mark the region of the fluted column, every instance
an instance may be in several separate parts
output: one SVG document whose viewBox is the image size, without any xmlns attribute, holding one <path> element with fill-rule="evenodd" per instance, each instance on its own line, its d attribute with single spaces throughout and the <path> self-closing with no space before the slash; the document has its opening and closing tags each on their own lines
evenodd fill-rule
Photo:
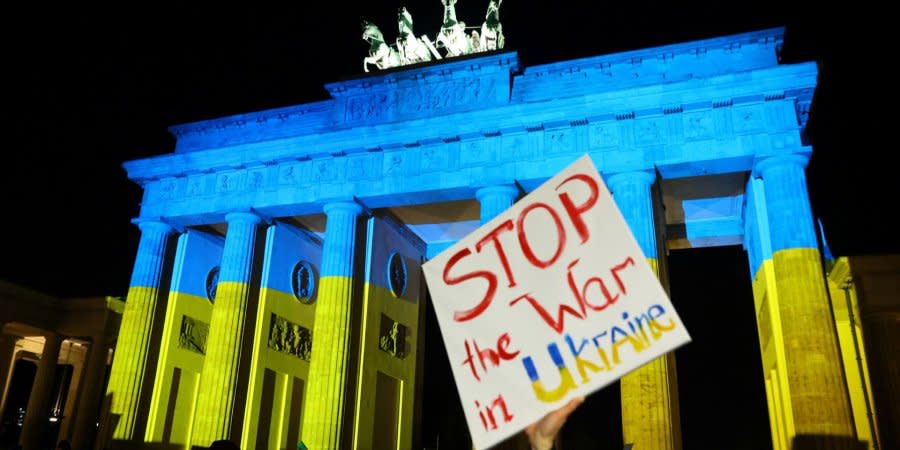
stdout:
<svg viewBox="0 0 900 450">
<path fill-rule="evenodd" d="M 15 347 L 19 337 L 11 334 L 0 333 L 0 417 L 2 417 L 5 409 L 5 403 L 7 395 L 6 391 L 14 362 L 13 360 L 15 351 Z M 0 331 L 3 327 L 3 324 L 0 324 Z"/>
<path fill-rule="evenodd" d="M 615 201 L 645 256 L 655 266 L 657 258 L 657 251 L 651 190 L 655 177 L 654 173 L 643 171 L 620 173 L 610 176 L 607 183 L 613 195 Z"/>
<path fill-rule="evenodd" d="M 769 158 L 758 162 L 754 170 L 763 180 L 772 250 L 772 256 L 782 335 L 777 337 L 784 343 L 787 379 L 794 429 L 797 435 L 838 436 L 846 440 L 817 444 L 814 448 L 846 448 L 855 436 L 833 319 L 826 288 L 808 196 L 804 170 L 809 158 L 801 155 L 788 155 Z"/>
<path fill-rule="evenodd" d="M 241 412 L 235 410 L 241 355 L 251 350 L 251 343 L 242 341 L 249 311 L 251 284 L 256 237 L 261 218 L 250 212 L 237 212 L 226 215 L 228 227 L 219 274 L 219 281 L 212 313 L 206 353 L 200 380 L 199 393 L 191 439 L 194 445 L 207 446 L 216 440 L 229 439 L 239 442 L 236 436 L 230 436 L 234 420 L 240 420 Z"/>
<path fill-rule="evenodd" d="M 480 218 L 482 224 L 486 223 L 509 208 L 517 199 L 519 192 L 515 186 L 509 185 L 499 185 L 481 188 L 476 193 L 476 197 L 480 204 Z"/>
<path fill-rule="evenodd" d="M 88 450 L 88 446 L 91 442 L 91 438 L 95 432 L 95 425 L 98 421 L 100 403 L 102 398 L 101 391 L 104 378 L 108 352 L 104 336 L 100 334 L 92 338 L 80 388 L 79 395 L 80 399 L 77 405 L 73 435 L 71 442 L 72 450 Z"/>
<path fill-rule="evenodd" d="M 110 411 L 113 416 L 117 416 L 113 438 L 121 440 L 131 440 L 135 435 L 135 425 L 142 395 L 142 390 L 147 370 L 150 341 L 157 307 L 160 303 L 160 285 L 162 281 L 167 248 L 173 228 L 165 223 L 154 221 L 142 221 L 137 224 L 142 232 L 120 328 L 107 392 L 112 395 Z"/>
<path fill-rule="evenodd" d="M 323 208 L 327 218 L 321 269 L 321 285 L 317 300 L 316 315 L 312 334 L 313 338 L 305 411 L 303 415 L 302 440 L 310 449 L 323 450 L 332 450 L 340 448 L 343 429 L 344 409 L 346 402 L 346 388 L 348 381 L 347 367 L 349 362 L 351 301 L 353 297 L 353 273 L 357 220 L 361 212 L 361 207 L 353 202 L 330 203 Z"/>
<path fill-rule="evenodd" d="M 43 348 L 26 410 L 22 431 L 19 441 L 24 450 L 38 450 L 42 443 L 43 437 L 47 427 L 49 416 L 50 398 L 53 393 L 53 387 L 59 354 L 63 337 L 55 333 L 51 333 L 46 336 Z"/>
<path fill-rule="evenodd" d="M 674 450 L 681 449 L 674 354 L 670 353 L 658 358 L 621 379 L 621 394 L 624 443 L 634 443 L 636 449 L 659 450 Z M 657 248 L 651 190 L 656 177 L 652 172 L 636 171 L 612 175 L 607 182 L 616 202 L 648 262 L 658 274 Z"/>
</svg>

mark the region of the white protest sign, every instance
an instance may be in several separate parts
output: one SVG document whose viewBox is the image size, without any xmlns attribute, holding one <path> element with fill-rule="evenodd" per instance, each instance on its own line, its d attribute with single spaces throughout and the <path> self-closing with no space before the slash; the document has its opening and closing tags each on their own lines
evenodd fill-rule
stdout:
<svg viewBox="0 0 900 450">
<path fill-rule="evenodd" d="M 427 282 L 475 447 L 482 450 L 506 439 L 576 397 L 596 391 L 642 365 L 691 340 L 590 158 L 585 155 L 500 215 L 422 266 Z"/>
</svg>

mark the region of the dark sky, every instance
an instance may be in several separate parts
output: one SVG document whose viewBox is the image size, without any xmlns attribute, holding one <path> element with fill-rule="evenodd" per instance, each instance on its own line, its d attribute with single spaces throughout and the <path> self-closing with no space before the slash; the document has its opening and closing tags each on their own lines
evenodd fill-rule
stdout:
<svg viewBox="0 0 900 450">
<path fill-rule="evenodd" d="M 2 186 L 3 206 L 0 277 L 61 296 L 125 294 L 139 235 L 128 219 L 137 215 L 141 190 L 127 180 L 121 162 L 171 152 L 175 144 L 165 129 L 174 124 L 294 104 L 325 98 L 324 83 L 359 74 L 367 46 L 359 37 L 362 19 L 376 22 L 393 37 L 396 7 L 406 5 L 414 15 L 418 33 L 435 31 L 442 13 L 439 0 L 384 1 L 366 3 L 293 1 L 289 6 L 234 6 L 221 2 L 205 5 L 120 2 L 113 6 L 32 4 L 2 13 L 4 142 Z M 887 141 L 887 120 L 869 109 L 866 98 L 877 104 L 894 83 L 885 66 L 897 49 L 882 54 L 878 44 L 889 41 L 888 14 L 851 4 L 834 11 L 823 10 L 825 1 L 813 6 L 771 1 L 736 3 L 713 0 L 683 2 L 505 1 L 501 13 L 508 49 L 516 49 L 525 65 L 530 65 L 786 25 L 785 61 L 820 61 L 820 85 L 812 112 L 810 132 L 816 151 L 808 173 L 815 212 L 822 217 L 835 254 L 900 251 L 885 215 L 897 190 L 886 162 L 898 145 Z M 480 22 L 487 0 L 458 0 L 461 18 Z"/>
<path fill-rule="evenodd" d="M 165 130 L 169 125 L 324 99 L 323 83 L 359 75 L 367 46 L 359 37 L 363 18 L 377 23 L 392 38 L 397 7 L 404 5 L 413 13 L 418 33 L 437 31 L 442 11 L 439 0 L 381 0 L 365 3 L 296 1 L 276 6 L 182 3 L 177 5 L 125 2 L 100 7 L 84 2 L 60 5 L 27 1 L 30 6 L 5 6 L 0 16 L 2 79 L 3 168 L 0 183 L 4 209 L 0 226 L 0 278 L 62 296 L 126 294 L 139 233 L 128 221 L 139 213 L 140 189 L 126 179 L 122 161 L 172 152 L 175 143 Z M 835 254 L 900 252 L 900 244 L 887 217 L 898 192 L 890 163 L 898 148 L 887 120 L 875 107 L 888 106 L 897 84 L 891 65 L 896 56 L 894 15 L 856 2 L 803 4 L 772 0 L 737 3 L 718 0 L 605 2 L 585 0 L 553 1 L 505 0 L 501 12 L 508 49 L 517 50 L 525 66 L 731 34 L 786 25 L 783 62 L 819 61 L 820 79 L 808 131 L 815 149 L 808 173 L 811 198 Z M 765 448 L 768 435 L 746 260 L 739 248 L 672 253 L 672 298 L 696 341 L 677 352 L 683 403 L 683 432 L 686 448 L 736 448 L 728 439 L 741 439 L 748 448 Z M 616 387 L 592 396 L 566 427 L 563 438 L 566 443 L 589 442 L 584 448 L 595 448 L 598 432 L 610 438 L 602 448 L 621 448 Z M 721 361 L 723 349 L 715 345 L 725 325 L 707 318 L 708 305 L 725 305 L 727 314 L 742 318 L 736 329 L 745 336 L 729 370 L 709 371 L 709 361 Z M 463 20 L 480 21 L 488 0 L 459 0 L 458 9 Z M 450 394 L 427 402 L 446 423 L 459 402 Z M 426 382 L 442 382 L 435 372 L 449 373 L 449 369 L 431 366 Z M 733 433 L 734 425 L 758 439 L 752 442 Z M 424 427 L 430 437 L 440 433 L 431 422 Z M 740 398 L 732 395 L 733 385 L 746 386 Z M 715 280 L 700 293 L 697 288 L 703 280 Z M 598 430 L 596 417 L 607 418 Z"/>
</svg>

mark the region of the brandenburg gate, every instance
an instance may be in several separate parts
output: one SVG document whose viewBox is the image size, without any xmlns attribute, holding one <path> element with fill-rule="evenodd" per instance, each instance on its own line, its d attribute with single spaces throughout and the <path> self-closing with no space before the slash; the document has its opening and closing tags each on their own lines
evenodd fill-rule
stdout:
<svg viewBox="0 0 900 450">
<path fill-rule="evenodd" d="M 419 266 L 587 152 L 598 167 L 647 257 L 663 275 L 667 248 L 743 245 L 749 260 L 774 448 L 785 449 L 800 434 L 857 437 L 839 351 L 806 184 L 805 169 L 812 151 L 803 134 L 818 76 L 815 63 L 779 64 L 783 28 L 524 68 L 515 52 L 496 50 L 395 68 L 328 85 L 328 100 L 171 127 L 177 142 L 173 153 L 125 163 L 128 176 L 145 191 L 136 223 L 141 235 L 108 389 L 110 413 L 101 425 L 115 448 L 166 443 L 185 449 L 228 438 L 246 449 L 295 448 L 301 439 L 310 449 L 419 448 L 417 424 L 422 405 L 423 340 L 427 293 Z M 668 355 L 625 377 L 621 382 L 622 434 L 638 450 L 681 449 L 674 356 Z"/>
</svg>

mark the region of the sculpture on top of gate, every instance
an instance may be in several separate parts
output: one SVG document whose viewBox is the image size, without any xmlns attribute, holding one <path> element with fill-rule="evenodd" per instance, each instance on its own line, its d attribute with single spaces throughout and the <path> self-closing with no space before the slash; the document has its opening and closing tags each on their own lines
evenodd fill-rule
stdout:
<svg viewBox="0 0 900 450">
<path fill-rule="evenodd" d="M 490 0 L 483 24 L 479 27 L 467 27 L 465 22 L 457 20 L 455 5 L 458 0 L 441 0 L 444 7 L 444 17 L 441 28 L 433 40 L 424 34 L 418 37 L 414 34 L 412 16 L 404 6 L 398 10 L 398 37 L 395 44 L 387 44 L 383 34 L 377 26 L 364 20 L 362 39 L 370 43 L 369 56 L 364 58 L 364 70 L 369 73 L 369 66 L 373 65 L 379 69 L 383 69 L 425 62 L 475 53 L 503 49 L 505 42 L 499 17 L 499 10 L 502 0 Z"/>
</svg>

